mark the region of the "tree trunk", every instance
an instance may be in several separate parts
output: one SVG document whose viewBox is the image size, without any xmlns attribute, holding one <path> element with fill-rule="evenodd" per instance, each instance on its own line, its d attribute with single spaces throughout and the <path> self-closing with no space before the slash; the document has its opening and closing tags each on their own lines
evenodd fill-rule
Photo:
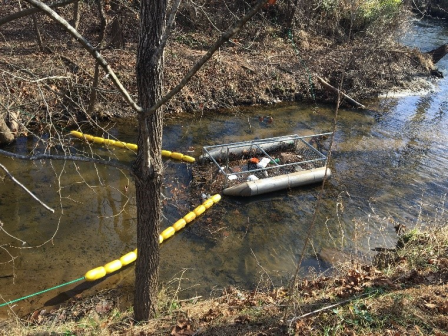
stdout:
<svg viewBox="0 0 448 336">
<path fill-rule="evenodd" d="M 111 3 L 111 8 L 115 13 L 115 17 L 112 22 L 111 27 L 111 34 L 112 36 L 110 45 L 116 48 L 124 48 L 125 44 L 122 23 L 122 10 L 120 5 L 119 2 L 113 1 Z"/>
<path fill-rule="evenodd" d="M 96 2 L 99 14 L 100 20 L 100 35 L 99 39 L 98 48 L 100 49 L 102 48 L 104 43 L 106 30 L 107 22 L 106 16 L 103 5 L 103 1 L 101 0 L 96 0 Z"/>
<path fill-rule="evenodd" d="M 288 0 L 287 4 L 288 8 L 285 21 L 285 32 L 288 33 L 288 31 L 292 29 L 294 24 L 294 19 L 298 5 L 298 0 Z"/>
<path fill-rule="evenodd" d="M 36 34 L 36 38 L 39 48 L 40 52 L 44 51 L 43 43 L 39 28 L 38 22 L 37 19 L 36 14 L 33 14 L 31 15 L 34 28 Z"/>
<path fill-rule="evenodd" d="M 80 14 L 81 14 L 79 9 L 80 5 L 80 1 L 76 1 L 73 6 L 73 14 L 72 25 L 77 31 L 78 29 L 78 28 L 80 20 Z"/>
<path fill-rule="evenodd" d="M 89 105 L 88 110 L 87 112 L 89 116 L 92 116 L 95 109 L 96 100 L 97 96 L 97 91 L 99 79 L 99 66 L 100 66 L 98 62 L 95 63 L 94 77 L 90 95 Z"/>
<path fill-rule="evenodd" d="M 138 255 L 135 272 L 136 276 L 135 285 L 134 310 L 134 318 L 139 321 L 148 320 L 155 315 L 157 308 L 159 258 L 159 227 L 161 216 L 161 192 L 163 169 L 161 153 L 163 122 L 162 108 L 157 109 L 153 114 L 144 113 L 161 98 L 163 83 L 163 51 L 159 53 L 157 49 L 160 45 L 161 38 L 166 26 L 166 20 L 167 0 L 141 0 L 140 33 L 137 55 L 137 64 L 136 68 L 139 99 L 143 112 L 139 114 L 138 139 L 138 152 L 134 167 L 136 190 L 137 218 L 137 241 Z"/>
</svg>

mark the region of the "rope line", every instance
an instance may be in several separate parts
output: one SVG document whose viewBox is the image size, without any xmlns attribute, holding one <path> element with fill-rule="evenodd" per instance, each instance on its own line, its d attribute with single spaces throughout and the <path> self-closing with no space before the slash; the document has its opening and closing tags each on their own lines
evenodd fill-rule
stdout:
<svg viewBox="0 0 448 336">
<path fill-rule="evenodd" d="M 81 281 L 85 279 L 84 275 L 83 277 L 70 281 L 66 283 L 61 284 L 47 289 L 34 293 L 23 297 L 0 304 L 0 308 L 1 307 L 20 301 L 49 291 L 65 286 L 76 282 Z"/>
</svg>

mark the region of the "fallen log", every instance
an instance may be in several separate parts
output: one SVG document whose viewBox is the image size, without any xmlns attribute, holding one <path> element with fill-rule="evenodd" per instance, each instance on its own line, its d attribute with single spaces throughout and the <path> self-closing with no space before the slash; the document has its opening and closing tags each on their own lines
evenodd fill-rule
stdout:
<svg viewBox="0 0 448 336">
<path fill-rule="evenodd" d="M 362 104 L 358 102 L 340 90 L 328 83 L 322 78 L 316 75 L 315 76 L 323 86 L 330 90 L 339 94 L 343 97 L 352 105 L 359 108 L 365 109 L 365 106 Z"/>
<path fill-rule="evenodd" d="M 427 54 L 431 57 L 434 64 L 438 63 L 448 52 L 448 44 L 444 44 L 426 53 Z"/>
</svg>

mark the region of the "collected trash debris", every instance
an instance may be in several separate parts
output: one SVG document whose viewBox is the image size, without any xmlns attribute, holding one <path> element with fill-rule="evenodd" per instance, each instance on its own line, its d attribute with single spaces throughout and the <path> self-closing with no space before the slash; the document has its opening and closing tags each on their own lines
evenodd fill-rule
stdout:
<svg viewBox="0 0 448 336">
<path fill-rule="evenodd" d="M 201 192 L 208 192 L 213 193 L 222 191 L 225 195 L 238 196 L 251 196 L 323 181 L 324 177 L 329 177 L 332 173 L 326 166 L 327 157 L 318 149 L 322 148 L 321 142 L 333 133 L 325 133 L 316 135 L 304 136 L 293 135 L 210 146 L 205 146 L 202 154 L 198 161 L 199 164 L 193 167 L 193 185 L 199 188 Z"/>
</svg>

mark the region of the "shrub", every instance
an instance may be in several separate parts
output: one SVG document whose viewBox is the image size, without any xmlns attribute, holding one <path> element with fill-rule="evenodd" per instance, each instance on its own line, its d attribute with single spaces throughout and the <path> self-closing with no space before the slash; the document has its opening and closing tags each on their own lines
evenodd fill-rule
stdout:
<svg viewBox="0 0 448 336">
<path fill-rule="evenodd" d="M 402 0 L 321 0 L 316 3 L 316 8 L 323 20 L 330 24 L 326 27 L 331 27 L 333 31 L 343 36 L 352 36 L 356 34 L 369 32 L 373 27 L 378 28 L 384 27 L 397 26 L 398 17 L 403 4 Z"/>
</svg>

